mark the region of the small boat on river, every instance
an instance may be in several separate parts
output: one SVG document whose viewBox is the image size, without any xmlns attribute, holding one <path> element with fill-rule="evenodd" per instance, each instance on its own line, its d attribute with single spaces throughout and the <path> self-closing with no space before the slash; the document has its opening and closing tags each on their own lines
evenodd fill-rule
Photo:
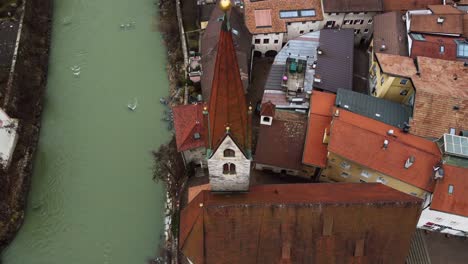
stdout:
<svg viewBox="0 0 468 264">
<path fill-rule="evenodd" d="M 127 106 L 131 111 L 135 111 L 136 107 L 137 109 L 138 103 L 138 102 L 136 98 L 135 98 L 133 103 L 129 103 Z"/>
</svg>

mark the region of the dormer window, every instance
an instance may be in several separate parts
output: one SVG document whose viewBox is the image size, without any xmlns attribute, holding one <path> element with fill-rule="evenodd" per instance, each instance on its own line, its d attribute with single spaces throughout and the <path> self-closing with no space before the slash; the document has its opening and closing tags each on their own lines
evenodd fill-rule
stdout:
<svg viewBox="0 0 468 264">
<path fill-rule="evenodd" d="M 224 157 L 235 157 L 235 151 L 231 149 L 225 149 L 223 155 L 224 153 Z"/>
</svg>

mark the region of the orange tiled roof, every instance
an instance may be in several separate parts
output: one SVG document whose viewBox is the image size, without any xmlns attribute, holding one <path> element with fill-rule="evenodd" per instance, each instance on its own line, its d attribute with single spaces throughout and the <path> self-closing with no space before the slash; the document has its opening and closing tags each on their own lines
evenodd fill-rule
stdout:
<svg viewBox="0 0 468 264">
<path fill-rule="evenodd" d="M 303 156 L 303 163 L 308 165 L 317 166 L 322 168 L 326 166 L 327 154 L 327 145 L 323 143 L 323 138 L 325 129 L 330 127 L 330 123 L 332 119 L 332 110 L 335 103 L 336 95 L 334 94 L 316 91 L 313 91 L 311 98 L 311 106 L 309 116 L 307 132 Z"/>
<path fill-rule="evenodd" d="M 196 264 L 211 263 L 223 264 L 234 263 L 391 263 L 404 263 L 409 250 L 411 238 L 420 213 L 421 199 L 409 195 L 380 184 L 337 183 L 339 184 L 311 184 L 265 185 L 252 187 L 250 192 L 225 195 L 203 191 L 181 212 L 179 246 L 184 255 Z M 356 241 L 360 241 L 365 246 L 359 249 L 366 253 L 356 257 Z"/>
<path fill-rule="evenodd" d="M 376 53 L 376 57 L 379 64 L 383 72 L 389 74 L 406 77 L 410 77 L 416 74 L 416 67 L 412 58 L 404 56 L 390 54 L 380 53 Z"/>
<path fill-rule="evenodd" d="M 236 51 L 233 44 L 232 34 L 230 30 L 226 29 L 226 20 L 221 28 L 218 45 L 218 50 L 215 65 L 208 110 L 209 112 L 209 121 L 210 139 L 209 146 L 214 150 L 217 148 L 226 135 L 226 128 L 229 127 L 231 136 L 239 147 L 244 151 L 249 148 L 247 127 L 248 119 L 247 114 L 248 110 L 242 82 L 240 74 L 236 55 Z"/>
<path fill-rule="evenodd" d="M 339 113 L 339 117 L 334 117 L 331 128 L 328 150 L 340 156 L 374 170 L 430 192 L 433 191 L 434 186 L 433 175 L 433 167 L 440 161 L 441 157 L 440 150 L 434 142 L 409 134 L 404 133 L 395 127 L 340 109 Z M 406 160 L 411 156 L 415 156 L 415 162 L 410 168 L 406 169 L 404 167 Z M 386 133 L 391 129 L 394 130 L 394 136 L 390 136 Z M 386 149 L 383 148 L 384 140 L 388 140 L 389 143 Z"/>
<path fill-rule="evenodd" d="M 205 136 L 204 122 L 202 112 L 203 104 L 197 104 L 195 105 L 182 105 L 173 107 L 174 123 L 175 132 L 177 149 L 179 152 L 187 150 L 205 146 Z M 198 140 L 193 136 L 197 133 L 201 136 Z"/>
<path fill-rule="evenodd" d="M 437 181 L 431 205 L 431 209 L 463 216 L 468 217 L 468 168 L 457 167 L 449 165 L 444 165 L 445 176 Z M 449 195 L 448 191 L 449 185 L 453 185 L 453 193 Z"/>
<path fill-rule="evenodd" d="M 294 1 L 274 0 L 253 2 L 249 1 L 244 1 L 245 9 L 245 23 L 249 30 L 252 34 L 271 33 L 275 33 L 286 32 L 286 23 L 290 22 L 313 21 L 319 21 L 323 20 L 322 6 L 320 0 L 296 0 Z M 286 19 L 280 18 L 280 11 L 295 10 L 303 10 L 305 9 L 314 9 L 316 14 L 314 17 L 306 17 Z M 258 10 L 268 10 L 271 16 L 270 21 L 265 17 L 267 12 L 268 11 L 264 11 L 257 13 Z M 269 21 L 272 26 L 267 27 L 263 21 Z M 261 21 L 263 22 L 261 24 L 257 24 L 257 22 Z"/>
<path fill-rule="evenodd" d="M 438 94 L 467 99 L 468 97 L 468 67 L 464 66 L 464 62 L 460 61 L 452 61 L 432 58 L 424 57 L 417 57 L 417 61 L 419 69 L 420 76 L 413 76 L 412 80 L 417 92 L 418 90 L 434 94 Z"/>
</svg>

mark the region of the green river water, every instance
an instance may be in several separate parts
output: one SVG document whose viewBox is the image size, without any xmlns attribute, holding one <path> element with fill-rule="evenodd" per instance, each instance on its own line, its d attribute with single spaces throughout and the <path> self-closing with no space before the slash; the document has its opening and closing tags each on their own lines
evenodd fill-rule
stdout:
<svg viewBox="0 0 468 264">
<path fill-rule="evenodd" d="M 165 71 L 166 55 L 159 31 L 155 31 L 157 8 L 152 0 L 55 0 L 48 83 L 45 100 L 40 141 L 34 165 L 32 184 L 24 225 L 11 245 L 4 253 L 3 260 L 5 264 L 123 264 L 144 263 L 156 254 L 163 228 L 164 192 L 161 185 L 152 182 L 152 161 L 150 152 L 169 139 L 167 124 L 161 121 L 164 106 L 159 103 L 159 98 L 167 94 L 168 83 Z M 135 97 L 139 105 L 133 113 L 126 107 Z M 128 28 L 121 29 L 120 24 L 129 24 Z"/>
</svg>

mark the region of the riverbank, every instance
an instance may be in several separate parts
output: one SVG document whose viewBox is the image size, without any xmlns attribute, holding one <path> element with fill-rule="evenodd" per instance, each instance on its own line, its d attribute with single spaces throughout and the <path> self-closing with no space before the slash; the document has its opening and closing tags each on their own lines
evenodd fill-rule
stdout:
<svg viewBox="0 0 468 264">
<path fill-rule="evenodd" d="M 0 170 L 0 253 L 12 240 L 23 222 L 26 203 L 31 181 L 33 160 L 37 145 L 40 131 L 43 97 L 47 82 L 48 60 L 49 51 L 52 8 L 51 0 L 26 0 L 23 23 L 16 63 L 10 86 L 5 83 L 1 83 L 1 91 L 2 95 L 8 94 L 7 101 L 3 95 L 0 101 L 4 109 L 11 117 L 19 120 L 18 132 L 19 136 L 13 158 L 8 170 Z"/>
</svg>

